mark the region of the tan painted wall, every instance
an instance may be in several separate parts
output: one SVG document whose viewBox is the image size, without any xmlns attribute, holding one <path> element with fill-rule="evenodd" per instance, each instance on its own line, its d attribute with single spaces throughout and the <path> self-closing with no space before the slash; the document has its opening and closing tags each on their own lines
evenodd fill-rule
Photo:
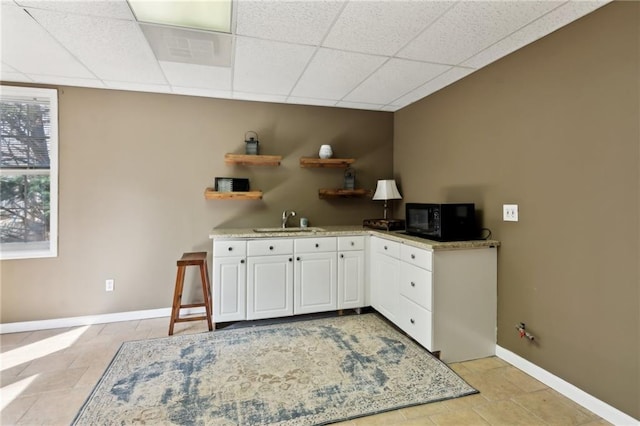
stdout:
<svg viewBox="0 0 640 426">
<path fill-rule="evenodd" d="M 424 202 L 475 202 L 482 213 L 484 224 L 502 244 L 499 250 L 498 344 L 636 418 L 640 418 L 640 276 L 638 267 L 640 256 L 640 163 L 639 52 L 640 2 L 615 2 L 394 115 L 394 171 L 402 183 L 405 201 Z M 519 203 L 521 220 L 516 224 L 501 221 L 502 203 Z M 534 344 L 519 338 L 514 326 L 522 321 L 537 339 Z"/>
<path fill-rule="evenodd" d="M 357 186 L 374 189 L 377 179 L 390 177 L 392 173 L 393 114 L 333 108 L 311 107 L 65 87 L 59 93 L 60 127 L 59 257 L 50 259 L 3 261 L 1 265 L 1 322 L 5 323 L 170 307 L 177 259 L 185 251 L 212 250 L 208 232 L 215 227 L 280 226 L 281 211 L 292 208 L 316 226 L 361 223 L 364 218 L 381 216 L 383 206 L 368 199 L 324 201 L 318 198 L 318 188 L 340 188 L 343 182 L 343 170 L 304 169 L 299 166 L 300 156 L 317 156 L 321 144 L 331 144 L 336 157 L 354 157 Z M 264 197 L 262 201 L 204 200 L 204 187 L 212 186 L 215 176 L 249 177 L 253 188 L 263 189 Z M 228 152 L 244 153 L 244 135 L 249 129 L 258 132 L 263 154 L 283 155 L 281 167 L 225 166 L 224 154 Z M 104 280 L 115 278 L 115 292 L 106 294 Z"/>
</svg>

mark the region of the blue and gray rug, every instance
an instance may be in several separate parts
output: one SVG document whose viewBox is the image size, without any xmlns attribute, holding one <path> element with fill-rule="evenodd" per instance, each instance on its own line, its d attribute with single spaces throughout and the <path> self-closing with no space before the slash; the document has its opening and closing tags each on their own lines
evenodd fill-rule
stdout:
<svg viewBox="0 0 640 426">
<path fill-rule="evenodd" d="M 140 424 L 264 425 L 320 425 L 410 406 L 478 393 L 444 364 L 375 314 L 371 313 L 213 332 L 124 343 L 74 421 L 75 425 Z"/>
</svg>

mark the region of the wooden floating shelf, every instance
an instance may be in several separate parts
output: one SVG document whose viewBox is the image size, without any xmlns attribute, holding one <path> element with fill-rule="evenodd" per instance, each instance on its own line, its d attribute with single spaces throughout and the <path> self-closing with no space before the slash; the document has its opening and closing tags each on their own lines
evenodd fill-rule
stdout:
<svg viewBox="0 0 640 426">
<path fill-rule="evenodd" d="M 373 191 L 365 189 L 356 189 L 352 190 L 344 189 L 319 189 L 319 198 L 322 199 L 345 198 L 353 198 L 372 197 Z"/>
<path fill-rule="evenodd" d="M 225 163 L 228 164 L 247 165 L 270 166 L 279 166 L 282 160 L 282 156 L 274 155 L 256 155 L 234 154 L 225 154 Z"/>
<path fill-rule="evenodd" d="M 215 191 L 211 188 L 207 188 L 204 193 L 205 199 L 209 200 L 218 199 L 223 199 L 246 200 L 257 200 L 262 199 L 262 191 L 234 192 L 221 192 Z"/>
<path fill-rule="evenodd" d="M 300 166 L 304 168 L 346 168 L 350 165 L 356 161 L 352 158 L 350 159 L 334 158 L 324 159 L 308 157 L 301 157 L 300 160 Z"/>
</svg>

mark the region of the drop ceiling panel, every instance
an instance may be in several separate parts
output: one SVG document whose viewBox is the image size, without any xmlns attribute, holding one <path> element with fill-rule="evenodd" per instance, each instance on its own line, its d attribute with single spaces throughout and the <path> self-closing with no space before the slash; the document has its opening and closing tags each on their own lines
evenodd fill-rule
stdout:
<svg viewBox="0 0 640 426">
<path fill-rule="evenodd" d="M 10 3 L 1 2 L 1 26 L 0 31 L 2 60 L 4 64 L 10 65 L 17 71 L 27 74 L 45 74 L 72 77 L 95 78 L 92 74 L 28 15 L 24 10 Z"/>
<path fill-rule="evenodd" d="M 41 83 L 48 84 L 71 86 L 83 87 L 87 87 L 102 88 L 106 87 L 104 83 L 100 80 L 95 78 L 74 78 L 61 76 L 57 76 L 34 74 L 30 74 L 31 77 Z"/>
<path fill-rule="evenodd" d="M 398 56 L 408 58 L 447 64 L 458 64 L 511 34 L 543 14 L 559 6 L 563 2 L 549 1 L 515 1 L 511 2 L 501 1 L 468 1 L 458 3 L 450 9 L 438 20 L 406 47 L 399 52 Z"/>
<path fill-rule="evenodd" d="M 450 68 L 450 66 L 399 59 L 392 59 L 385 64 L 347 96 L 343 99 L 346 101 L 378 104 L 387 104 L 422 85 Z M 399 74 L 404 77 L 398 78 Z"/>
<path fill-rule="evenodd" d="M 416 36 L 456 2 L 385 1 L 368 1 L 366 2 L 349 2 L 342 13 L 324 42 L 323 46 L 346 50 L 385 55 L 393 55 Z"/>
<path fill-rule="evenodd" d="M 310 105 L 317 106 L 335 106 L 336 101 L 332 100 L 322 99 L 311 98 L 297 97 L 291 96 L 287 98 L 287 103 L 296 104 Z"/>
<path fill-rule="evenodd" d="M 454 67 L 449 70 L 429 81 L 423 85 L 402 97 L 392 102 L 392 105 L 405 106 L 417 101 L 465 77 L 476 70 L 458 67 Z"/>
<path fill-rule="evenodd" d="M 336 104 L 336 107 L 348 108 L 353 109 L 378 110 L 382 109 L 383 105 L 378 105 L 365 103 L 351 102 L 345 101 L 341 101 Z"/>
<path fill-rule="evenodd" d="M 172 93 L 171 87 L 167 84 L 161 84 L 139 83 L 135 82 L 115 81 L 105 80 L 105 84 L 107 88 L 112 89 L 121 90 L 136 91 L 145 92 L 168 93 Z"/>
<path fill-rule="evenodd" d="M 587 1 L 568 2 L 546 14 L 508 37 L 496 43 L 467 60 L 462 65 L 478 68 L 488 65 L 488 64 L 533 42 L 602 6 L 605 2 Z"/>
<path fill-rule="evenodd" d="M 215 98 L 230 99 L 234 97 L 231 91 L 226 91 L 216 90 L 197 88 L 188 87 L 172 86 L 172 93 L 177 94 L 192 96 L 207 97 Z"/>
<path fill-rule="evenodd" d="M 270 94 L 287 96 L 300 76 L 315 49 L 313 47 L 261 40 L 243 37 L 236 37 L 236 51 L 233 81 L 234 91 L 262 94 Z"/>
<path fill-rule="evenodd" d="M 160 68 L 137 23 L 131 21 L 100 18 L 30 9 L 30 11 L 37 21 L 58 40 L 67 47 L 70 52 L 95 73 L 100 79 L 157 84 L 166 83 L 162 74 Z"/>
<path fill-rule="evenodd" d="M 263 94 L 257 95 L 253 93 L 233 92 L 233 98 L 238 100 L 257 101 L 263 102 L 284 103 L 286 102 L 286 96 L 279 95 Z"/>
<path fill-rule="evenodd" d="M 240 1 L 236 3 L 238 9 L 236 30 L 238 35 L 280 41 L 294 42 L 301 44 L 316 45 L 320 43 L 343 6 L 343 1 L 317 1 Z"/>
<path fill-rule="evenodd" d="M 316 54 L 291 94 L 292 96 L 322 99 L 331 99 L 338 100 L 345 96 L 363 80 L 377 69 L 385 61 L 384 57 L 354 53 L 322 48 Z"/>
<path fill-rule="evenodd" d="M 63 1 L 54 1 L 48 0 L 38 1 L 16 0 L 17 4 L 25 7 L 85 15 L 118 19 L 135 20 L 130 8 L 125 0 L 94 0 L 72 1 L 67 0 Z"/>
<path fill-rule="evenodd" d="M 192 65 L 181 63 L 159 61 L 160 64 L 166 78 L 172 86 L 176 86 L 211 89 L 223 91 L 231 91 L 231 68 L 206 66 L 202 65 Z"/>
</svg>

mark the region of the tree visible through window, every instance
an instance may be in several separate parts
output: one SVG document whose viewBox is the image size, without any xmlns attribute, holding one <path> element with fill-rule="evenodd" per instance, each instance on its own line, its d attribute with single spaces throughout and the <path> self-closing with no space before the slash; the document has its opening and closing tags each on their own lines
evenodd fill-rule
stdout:
<svg viewBox="0 0 640 426">
<path fill-rule="evenodd" d="M 57 94 L 56 90 L 1 86 L 0 91 L 0 254 L 3 259 L 14 258 L 49 257 L 57 255 Z"/>
</svg>

